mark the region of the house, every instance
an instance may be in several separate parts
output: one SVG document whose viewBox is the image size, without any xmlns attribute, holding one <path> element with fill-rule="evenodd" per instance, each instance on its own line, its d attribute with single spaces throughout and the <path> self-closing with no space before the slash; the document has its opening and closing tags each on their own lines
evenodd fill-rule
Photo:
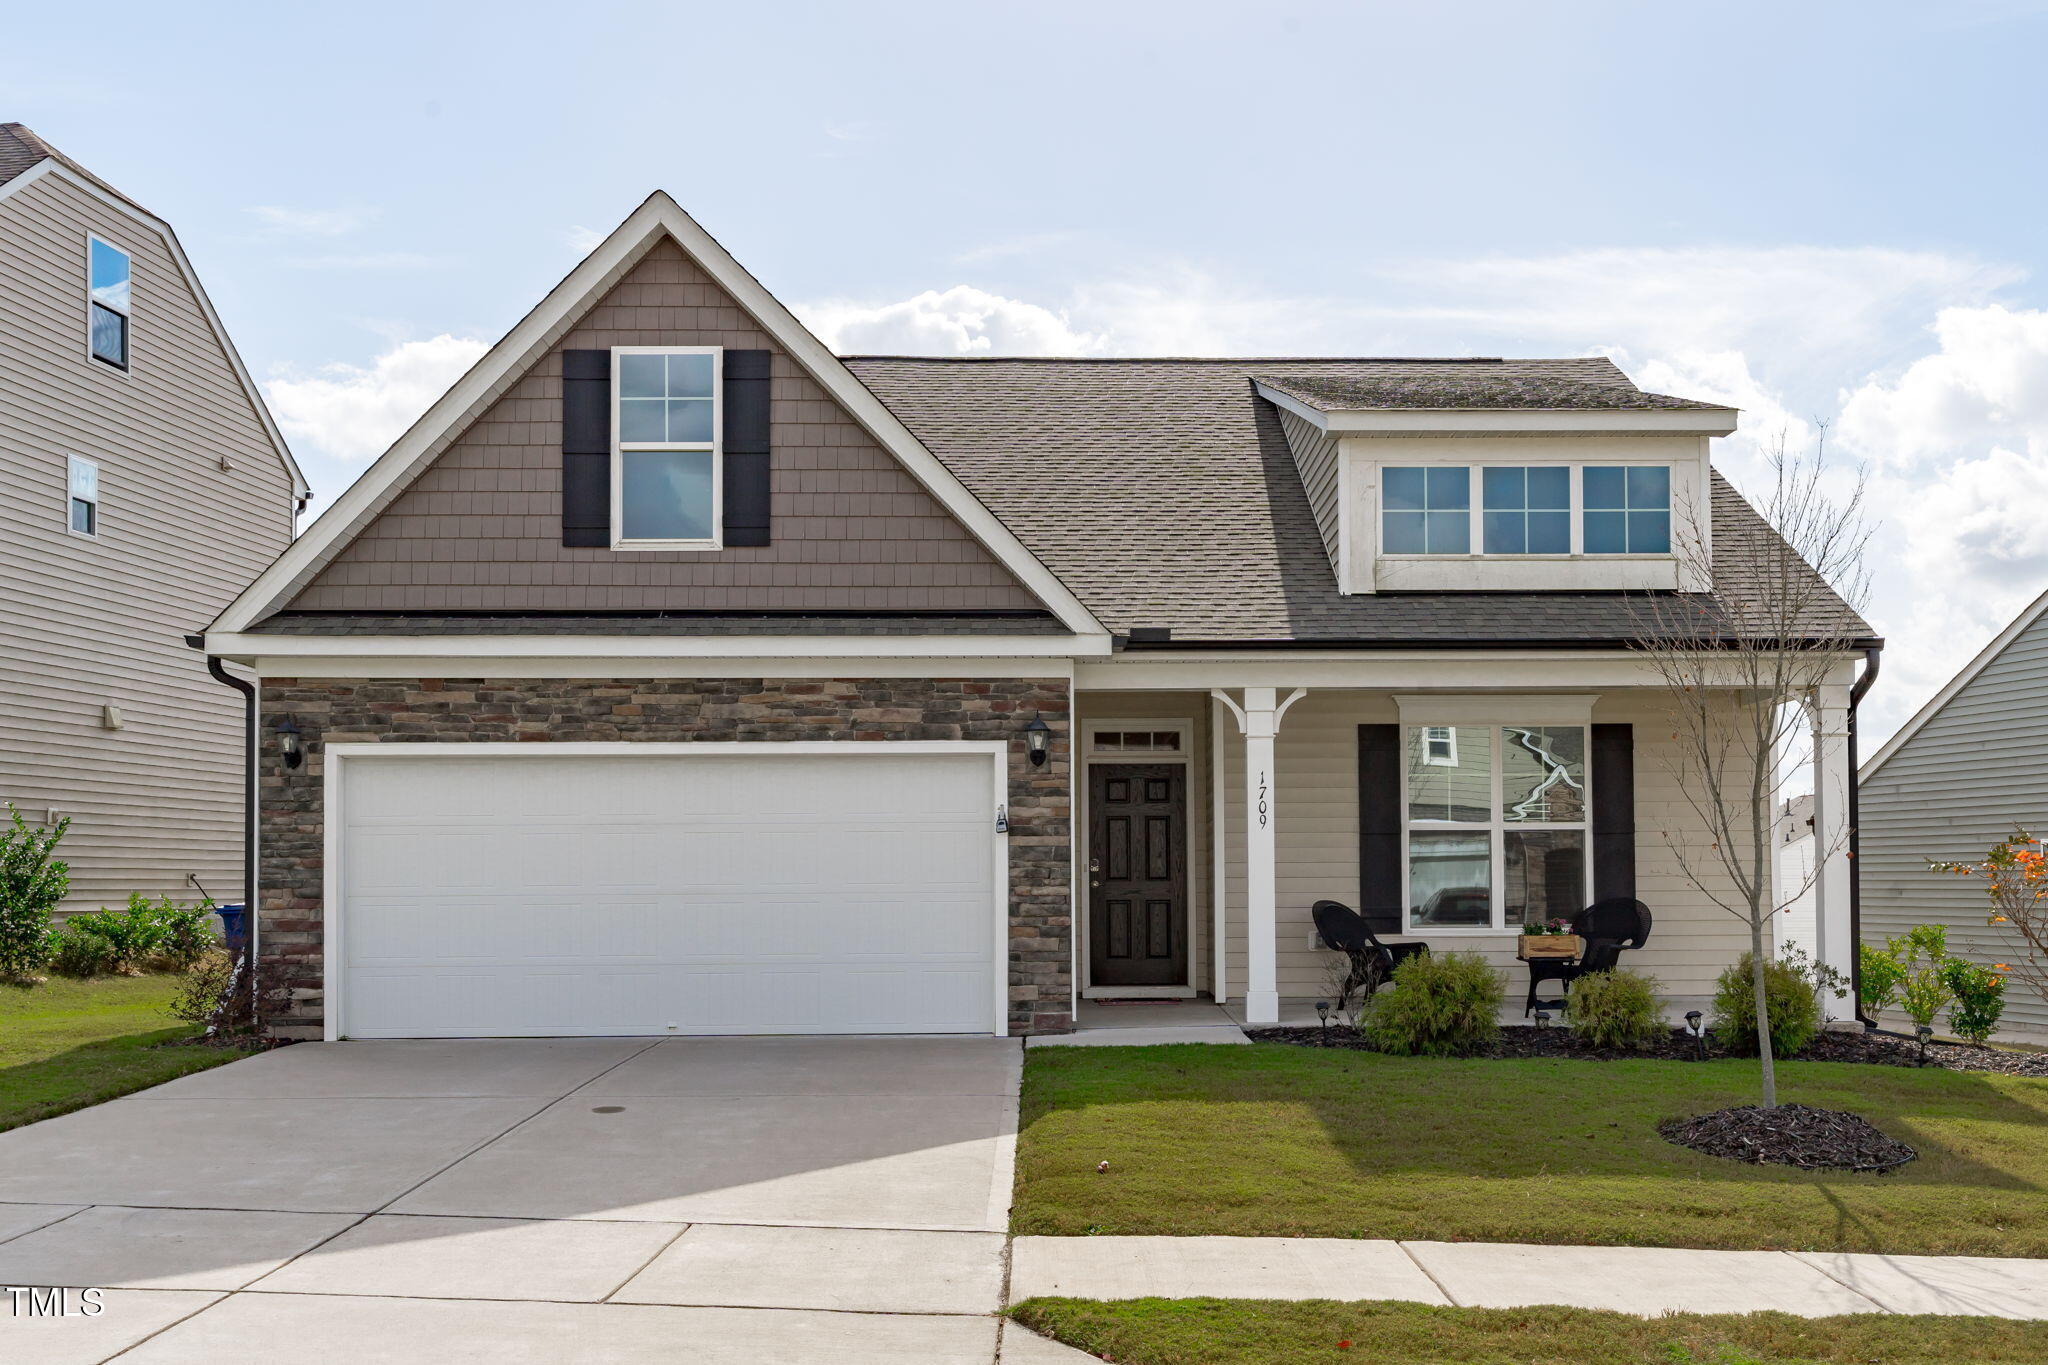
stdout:
<svg viewBox="0 0 2048 1365">
<path fill-rule="evenodd" d="M 1864 938 L 1877 945 L 1924 922 L 1947 925 L 1949 951 L 1986 965 L 2009 961 L 2022 951 L 2017 938 L 1987 922 L 1991 913 L 1982 882 L 1929 873 L 1929 860 L 1974 862 L 2017 828 L 2048 833 L 2048 708 L 2041 703 L 2048 684 L 2048 593 L 2042 594 L 1976 656 L 1858 770 Z M 2009 977 L 2001 1032 L 2048 1033 L 2048 1004 L 2016 977 Z"/>
<path fill-rule="evenodd" d="M 1308 907 L 1325 896 L 1363 907 L 1387 934 L 1477 951 L 1511 967 L 1518 922 L 1573 913 L 1595 896 L 1641 895 L 1657 913 L 1655 940 L 1636 956 L 1674 993 L 1702 994 L 1747 939 L 1679 873 L 1670 841 L 1706 842 L 1670 776 L 1660 689 L 1629 647 L 1632 591 L 1684 594 L 1711 620 L 1719 594 L 1750 592 L 1761 521 L 1710 468 L 1710 443 L 1736 425 L 1732 409 L 1643 393 L 1607 360 L 1049 360 L 835 357 L 666 195 L 655 194 L 588 256 L 211 625 L 203 645 L 263 678 L 261 955 L 273 1028 L 325 1037 L 748 1032 L 1023 1032 L 1067 1029 L 1082 998 L 1213 995 L 1262 1023 L 1326 984 Z M 1847 958 L 1847 858 L 1822 879 L 1824 948 Z M 1712 566 L 1679 554 L 1673 526 L 1711 521 Z M 1851 668 L 1819 698 L 1830 737 L 1845 733 Z M 1847 790 L 1841 743 L 1822 745 L 1821 790 Z"/>
<path fill-rule="evenodd" d="M 72 871 L 67 911 L 122 904 L 131 892 L 196 901 L 202 888 L 226 901 L 242 894 L 244 704 L 181 639 L 214 617 L 289 543 L 307 488 L 169 225 L 15 123 L 0 124 L 0 540 L 0 794 L 36 825 L 71 819 L 60 853 Z"/>
</svg>

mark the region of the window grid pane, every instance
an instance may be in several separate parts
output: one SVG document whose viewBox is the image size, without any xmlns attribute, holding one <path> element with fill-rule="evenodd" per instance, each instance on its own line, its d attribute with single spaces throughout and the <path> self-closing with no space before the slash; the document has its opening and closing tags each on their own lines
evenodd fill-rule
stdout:
<svg viewBox="0 0 2048 1365">
<path fill-rule="evenodd" d="M 1587 892 L 1586 854 L 1590 839 L 1586 778 L 1587 731 L 1584 726 L 1426 725 L 1404 727 L 1408 792 L 1407 821 L 1408 922 L 1414 933 L 1444 928 L 1507 932 L 1525 923 L 1569 918 L 1585 907 Z"/>
<path fill-rule="evenodd" d="M 618 356 L 617 369 L 619 442 L 629 444 L 709 445 L 714 441 L 715 414 L 715 357 L 707 353 L 629 353 Z"/>
<path fill-rule="evenodd" d="M 1588 554 L 1665 554 L 1670 552 L 1670 469 L 1664 466 L 1588 466 L 1583 473 L 1584 523 L 1584 549 Z"/>
<path fill-rule="evenodd" d="M 1465 554 L 1471 551 L 1470 474 L 1468 467 L 1389 467 L 1381 472 L 1384 503 L 1382 533 L 1384 552 L 1398 554 Z"/>
<path fill-rule="evenodd" d="M 620 492 L 621 538 L 625 540 L 707 540 L 712 536 L 714 523 L 712 455 L 706 451 L 632 451 L 621 454 L 622 479 Z"/>
</svg>

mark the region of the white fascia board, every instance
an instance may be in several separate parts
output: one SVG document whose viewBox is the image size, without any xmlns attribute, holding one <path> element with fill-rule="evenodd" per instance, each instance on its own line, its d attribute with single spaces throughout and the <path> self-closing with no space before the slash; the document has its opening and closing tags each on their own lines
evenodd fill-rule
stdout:
<svg viewBox="0 0 2048 1365">
<path fill-rule="evenodd" d="M 1450 410 L 1392 409 L 1325 413 L 1320 426 L 1335 434 L 1388 436 L 1455 433 L 1507 435 L 1576 433 L 1601 435 L 1630 434 L 1725 436 L 1736 430 L 1738 414 L 1734 409 L 1544 410 Z"/>
<path fill-rule="evenodd" d="M 805 635 L 771 636 L 414 635 L 364 636 L 248 634 L 214 631 L 205 635 L 205 651 L 226 658 L 313 656 L 371 658 L 401 656 L 424 657 L 570 658 L 589 657 L 687 659 L 721 657 L 763 660 L 824 656 L 853 659 L 883 657 L 949 658 L 1106 657 L 1111 653 L 1110 636 L 1066 637 L 1035 635 L 827 636 Z"/>
<path fill-rule="evenodd" d="M 2048 592 L 2044 592 L 2030 604 L 1926 703 L 1869 759 L 1860 766 L 1856 777 L 1859 783 L 1870 780 L 1879 769 L 1972 681 L 2048 610 Z"/>
<path fill-rule="evenodd" d="M 1194 655 L 1119 654 L 1109 659 L 1077 659 L 1074 674 L 1076 690 L 1194 691 L 1251 686 L 1287 688 L 1524 693 L 1536 689 L 1581 690 L 1662 689 L 1667 685 L 1651 663 L 1633 650 L 1525 650 L 1251 651 Z M 1745 686 L 1739 664 L 1718 677 L 1709 676 L 1709 685 Z M 1853 662 L 1845 655 L 1843 669 L 1853 670 Z"/>
<path fill-rule="evenodd" d="M 342 549 L 366 518 L 412 481 L 439 454 L 467 421 L 520 375 L 662 235 L 670 237 L 724 289 L 1026 587 L 1071 630 L 1082 635 L 1107 634 L 1086 607 L 781 304 L 667 195 L 657 190 L 434 404 L 212 624 L 220 632 L 240 632 L 283 604 L 289 593 Z"/>
<path fill-rule="evenodd" d="M 88 177 L 81 176 L 50 157 L 0 186 L 0 201 L 51 175 L 61 179 L 161 236 L 198 304 L 275 451 L 291 478 L 294 499 L 302 501 L 311 496 L 311 489 L 210 300 L 198 276 L 170 225 Z"/>
<path fill-rule="evenodd" d="M 1258 394 L 1278 407 L 1294 414 L 1323 431 L 1331 430 L 1328 414 L 1266 384 L 1255 380 L 1255 389 Z"/>
<path fill-rule="evenodd" d="M 1074 663 L 1065 656 L 988 658 L 864 657 L 831 656 L 764 658 L 758 656 L 670 658 L 594 654 L 548 658 L 502 656 L 394 655 L 389 656 L 257 655 L 237 659 L 261 678 L 340 679 L 489 678 L 494 679 L 840 679 L 845 678 L 1046 679 L 1071 681 Z"/>
</svg>

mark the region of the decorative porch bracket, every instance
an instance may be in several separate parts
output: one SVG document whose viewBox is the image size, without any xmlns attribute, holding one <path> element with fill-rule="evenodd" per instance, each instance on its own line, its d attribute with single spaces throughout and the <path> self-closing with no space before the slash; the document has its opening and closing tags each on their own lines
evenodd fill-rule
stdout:
<svg viewBox="0 0 2048 1365">
<path fill-rule="evenodd" d="M 1231 712 L 1245 740 L 1245 866 L 1247 909 L 1247 970 L 1245 1021 L 1253 1026 L 1279 1023 L 1279 997 L 1277 987 L 1277 874 L 1274 777 L 1276 736 L 1285 713 L 1308 692 L 1298 687 L 1278 703 L 1276 687 L 1245 687 L 1241 704 L 1219 688 L 1210 694 Z"/>
<path fill-rule="evenodd" d="M 1849 846 L 1849 791 L 1853 779 L 1848 766 L 1849 686 L 1830 683 L 1817 688 L 1805 707 L 1813 725 L 1816 958 L 1850 980 L 1858 949 L 1853 939 L 1850 907 L 1852 870 Z M 1823 1017 L 1831 1021 L 1854 1019 L 1856 1000 L 1822 992 Z"/>
</svg>

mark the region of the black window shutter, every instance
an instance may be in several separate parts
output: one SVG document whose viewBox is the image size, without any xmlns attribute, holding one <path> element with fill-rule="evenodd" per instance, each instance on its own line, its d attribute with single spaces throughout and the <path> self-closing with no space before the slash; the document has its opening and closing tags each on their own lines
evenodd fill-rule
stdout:
<svg viewBox="0 0 2048 1365">
<path fill-rule="evenodd" d="M 1591 730 L 1590 779 L 1592 785 L 1593 899 L 1636 898 L 1636 862 L 1633 727 L 1627 724 L 1593 724 Z"/>
<path fill-rule="evenodd" d="M 1359 910 L 1375 934 L 1404 933 L 1401 810 L 1403 791 L 1400 726 L 1396 724 L 1363 724 L 1358 727 L 1359 817 Z"/>
<path fill-rule="evenodd" d="M 565 350 L 562 354 L 562 544 L 566 547 L 609 547 L 612 542 L 610 522 L 611 398 L 609 350 Z"/>
<path fill-rule="evenodd" d="M 765 546 L 771 544 L 770 481 L 771 470 L 770 427 L 771 353 L 764 350 L 727 350 L 723 359 L 723 543 L 730 547 Z"/>
</svg>

